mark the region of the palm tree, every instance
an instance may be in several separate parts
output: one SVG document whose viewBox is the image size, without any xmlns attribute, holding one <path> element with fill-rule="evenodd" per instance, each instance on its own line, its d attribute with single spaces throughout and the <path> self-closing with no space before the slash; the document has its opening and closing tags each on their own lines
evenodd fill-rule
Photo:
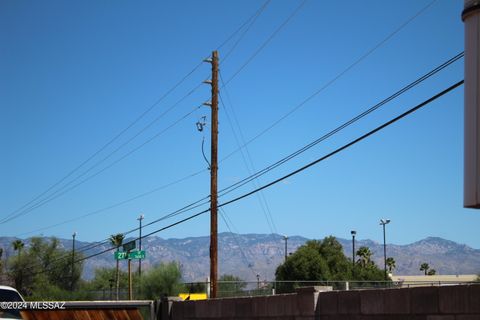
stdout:
<svg viewBox="0 0 480 320">
<path fill-rule="evenodd" d="M 396 263 L 393 257 L 390 257 L 386 259 L 386 262 L 389 274 L 390 273 L 392 273 L 393 269 L 397 268 L 396 267 Z"/>
<path fill-rule="evenodd" d="M 14 251 L 18 251 L 18 255 L 22 254 L 21 253 L 22 248 L 23 250 L 24 245 L 23 241 L 18 239 L 18 240 L 13 241 L 12 244 Z"/>
<path fill-rule="evenodd" d="M 119 233 L 119 234 L 109 236 L 111 237 L 109 238 L 112 245 L 112 246 L 116 247 L 116 250 L 118 253 L 119 249 L 119 248 L 122 244 L 125 236 L 123 234 Z M 118 301 L 119 297 L 119 259 L 116 259 L 116 298 Z"/>
<path fill-rule="evenodd" d="M 358 263 L 363 267 L 366 267 L 370 265 L 371 263 L 371 259 L 372 253 L 368 247 L 367 247 L 362 246 L 357 250 L 356 255 L 360 257 L 359 261 L 358 259 Z"/>
<path fill-rule="evenodd" d="M 428 263 L 422 263 L 420 266 L 420 271 L 424 271 L 424 274 L 427 275 L 428 273 L 428 271 L 430 268 Z"/>
</svg>

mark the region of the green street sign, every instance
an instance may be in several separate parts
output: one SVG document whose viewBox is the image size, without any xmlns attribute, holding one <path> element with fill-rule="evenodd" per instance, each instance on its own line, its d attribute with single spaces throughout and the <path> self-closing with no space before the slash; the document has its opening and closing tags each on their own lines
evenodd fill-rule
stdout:
<svg viewBox="0 0 480 320">
<path fill-rule="evenodd" d="M 114 255 L 115 259 L 119 260 L 128 259 L 145 259 L 146 255 L 146 254 L 145 250 L 135 250 L 137 251 L 132 251 L 128 253 L 124 251 L 115 252 Z"/>
<path fill-rule="evenodd" d="M 114 253 L 114 256 L 116 260 L 128 259 L 127 258 L 127 252 L 118 251 Z"/>
<path fill-rule="evenodd" d="M 145 259 L 146 255 L 146 254 L 145 250 L 138 250 L 136 251 L 132 251 L 128 254 L 128 258 L 131 259 Z"/>
</svg>

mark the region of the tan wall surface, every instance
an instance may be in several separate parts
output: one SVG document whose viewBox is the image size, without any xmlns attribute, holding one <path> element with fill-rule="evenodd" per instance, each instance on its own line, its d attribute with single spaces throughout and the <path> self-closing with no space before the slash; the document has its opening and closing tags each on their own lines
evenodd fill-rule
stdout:
<svg viewBox="0 0 480 320">
<path fill-rule="evenodd" d="M 424 287 L 414 288 L 361 290 L 321 292 L 306 292 L 294 294 L 260 297 L 217 299 L 202 301 L 173 302 L 169 319 L 177 320 L 198 319 L 206 320 L 211 319 L 287 319 L 364 320 L 372 319 L 385 320 L 399 320 L 403 319 L 426 320 L 480 320 L 480 285 L 463 285 L 459 286 Z"/>
</svg>

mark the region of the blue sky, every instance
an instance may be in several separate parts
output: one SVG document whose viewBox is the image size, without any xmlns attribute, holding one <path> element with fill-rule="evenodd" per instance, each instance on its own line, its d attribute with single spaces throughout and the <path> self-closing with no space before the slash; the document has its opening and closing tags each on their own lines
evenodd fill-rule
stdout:
<svg viewBox="0 0 480 320">
<path fill-rule="evenodd" d="M 247 142 L 290 112 L 306 98 L 336 79 L 318 94 L 247 146 L 249 156 L 238 152 L 220 162 L 219 187 L 224 188 L 249 175 L 245 161 L 260 170 L 347 121 L 455 55 L 463 51 L 462 1 L 305 1 L 270 1 L 255 20 L 247 20 L 266 3 L 262 1 L 102 1 L 52 1 L 32 2 L 7 0 L 0 3 L 0 148 L 0 219 L 14 212 L 25 213 L 0 225 L 0 235 L 26 237 L 39 234 L 69 238 L 75 230 L 79 240 L 94 241 L 137 227 L 136 218 L 143 212 L 146 224 L 209 194 L 209 174 L 201 150 L 203 136 L 208 156 L 210 119 L 208 107 L 194 109 L 209 98 L 209 85 L 197 86 L 210 75 L 210 65 L 202 64 L 164 99 L 157 101 L 231 35 L 232 39 L 219 49 L 221 76 L 229 84 L 220 90 L 225 105 L 220 105 L 219 159 L 223 159 L 238 148 L 233 130 Z M 234 231 L 242 233 L 276 233 L 321 238 L 330 234 L 349 239 L 352 228 L 358 231 L 358 238 L 383 241 L 379 218 L 391 218 L 386 241 L 403 245 L 430 236 L 438 236 L 479 248 L 480 212 L 463 208 L 463 86 L 423 109 L 349 149 L 263 192 L 273 223 L 255 195 L 224 208 Z M 345 130 L 260 178 L 256 184 L 263 185 L 337 148 L 412 107 L 463 78 L 462 60 Z M 208 235 L 209 217 L 205 215 L 157 234 L 163 238 Z M 60 181 L 58 185 L 24 208 L 28 208 L 66 184 L 73 189 L 31 211 L 17 210 Z M 145 234 L 207 207 L 203 207 L 145 228 Z M 255 188 L 249 184 L 218 200 L 222 203 Z M 104 149 L 100 149 L 152 106 L 149 112 Z M 158 188 L 160 190 L 107 210 L 97 211 Z M 199 133 L 194 124 L 206 115 L 207 130 Z M 102 150 L 66 179 L 60 180 L 99 150 Z M 245 21 L 254 22 L 249 28 L 233 34 Z M 298 12 L 277 33 L 273 34 L 300 5 Z M 373 52 L 349 69 L 352 64 L 374 48 Z M 219 218 L 220 232 L 229 230 Z M 194 176 L 164 188 L 171 183 L 199 172 Z M 93 174 L 91 180 L 75 185 Z M 86 218 L 62 223 L 89 214 Z"/>
</svg>

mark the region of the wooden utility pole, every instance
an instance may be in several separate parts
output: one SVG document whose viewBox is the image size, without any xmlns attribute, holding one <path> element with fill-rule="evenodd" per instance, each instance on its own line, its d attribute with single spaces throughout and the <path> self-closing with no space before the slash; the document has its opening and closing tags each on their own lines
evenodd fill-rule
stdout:
<svg viewBox="0 0 480 320">
<path fill-rule="evenodd" d="M 218 257 L 217 220 L 217 181 L 218 161 L 217 163 L 218 145 L 218 70 L 219 60 L 217 51 L 213 51 L 211 60 L 208 60 L 212 65 L 211 94 L 211 103 L 210 103 L 212 112 L 211 121 L 211 163 L 210 167 L 211 175 L 211 204 L 210 202 L 211 222 L 210 249 L 210 298 L 217 298 L 218 262 Z"/>
<path fill-rule="evenodd" d="M 128 294 L 129 300 L 133 300 L 133 294 L 132 279 L 131 264 L 131 260 L 132 259 L 128 258 Z M 130 252 L 126 253 L 129 254 L 129 253 Z"/>
</svg>

